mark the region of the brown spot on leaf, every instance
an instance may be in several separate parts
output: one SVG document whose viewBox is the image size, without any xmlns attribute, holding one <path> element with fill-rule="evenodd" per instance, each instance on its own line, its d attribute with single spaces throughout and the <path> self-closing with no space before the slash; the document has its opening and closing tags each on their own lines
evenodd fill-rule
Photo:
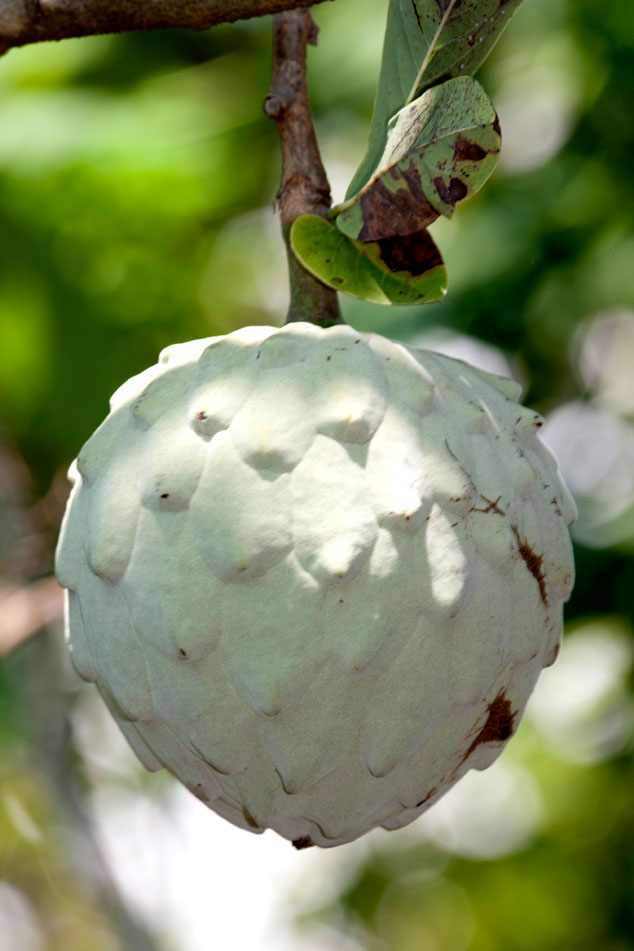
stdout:
<svg viewBox="0 0 634 951">
<path fill-rule="evenodd" d="M 495 132 L 496 132 L 498 136 L 501 136 L 501 129 L 498 116 L 496 115 L 493 124 L 493 128 Z"/>
<path fill-rule="evenodd" d="M 459 135 L 456 139 L 454 149 L 454 163 L 467 161 L 472 162 L 477 162 L 482 160 L 487 156 L 488 152 L 478 144 L 466 138 L 465 136 Z"/>
<path fill-rule="evenodd" d="M 181 657 L 186 658 L 188 657 L 187 653 L 183 648 L 179 648 L 179 650 L 178 652 Z"/>
<path fill-rule="evenodd" d="M 381 258 L 391 271 L 406 271 L 415 276 L 419 276 L 437 266 L 442 265 L 442 258 L 432 238 L 426 230 L 402 236 L 396 235 L 378 241 Z"/>
<path fill-rule="evenodd" d="M 433 180 L 434 186 L 440 198 L 447 204 L 452 205 L 465 198 L 467 194 L 467 186 L 461 179 L 455 178 L 451 178 L 448 186 L 442 177 L 438 177 Z"/>
<path fill-rule="evenodd" d="M 505 696 L 504 691 L 501 691 L 492 703 L 488 707 L 488 715 L 486 723 L 471 744 L 462 761 L 463 763 L 479 745 L 495 742 L 504 742 L 513 734 L 516 712 L 512 711 L 510 702 Z"/>
<path fill-rule="evenodd" d="M 438 218 L 438 214 L 429 203 L 422 190 L 419 173 L 413 163 L 407 168 L 391 168 L 389 175 L 399 187 L 390 190 L 380 178 L 373 183 L 360 198 L 360 204 L 363 226 L 358 236 L 362 241 L 374 241 L 398 235 L 407 235 L 421 231 Z"/>
<path fill-rule="evenodd" d="M 548 605 L 548 599 L 545 580 L 545 576 L 543 570 L 543 555 L 537 555 L 530 546 L 526 539 L 521 539 L 517 526 L 511 526 L 517 540 L 519 553 L 525 562 L 529 570 L 534 577 L 538 584 L 541 600 L 544 605 Z"/>
<path fill-rule="evenodd" d="M 311 838 L 308 836 L 302 836 L 292 841 L 292 845 L 298 850 L 302 850 L 310 847 L 314 845 Z"/>
<path fill-rule="evenodd" d="M 169 493 L 162 493 L 160 497 L 161 499 L 165 499 L 169 498 Z"/>
</svg>

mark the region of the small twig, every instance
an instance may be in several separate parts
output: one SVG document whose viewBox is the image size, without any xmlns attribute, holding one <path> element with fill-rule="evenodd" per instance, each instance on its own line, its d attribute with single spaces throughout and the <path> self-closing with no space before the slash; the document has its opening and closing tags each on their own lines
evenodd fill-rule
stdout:
<svg viewBox="0 0 634 951">
<path fill-rule="evenodd" d="M 269 14 L 292 8 L 309 6 L 323 0 L 187 0 L 154 0 L 143 2 L 136 0 L 0 0 L 0 55 L 12 48 L 36 42 L 100 34 L 172 28 L 203 30 L 220 23 Z"/>
<path fill-rule="evenodd" d="M 314 214 L 325 217 L 331 203 L 330 187 L 320 154 L 310 106 L 306 74 L 307 44 L 316 45 L 318 31 L 309 11 L 300 9 L 277 14 L 274 19 L 273 67 L 271 87 L 264 104 L 264 112 L 276 122 L 281 141 L 283 168 L 282 182 L 277 196 L 283 235 L 287 251 L 291 290 L 291 300 L 287 322 L 305 320 L 325 327 L 344 322 L 340 312 L 336 293 L 313 277 L 299 264 L 290 247 L 290 227 L 301 214 Z"/>
</svg>

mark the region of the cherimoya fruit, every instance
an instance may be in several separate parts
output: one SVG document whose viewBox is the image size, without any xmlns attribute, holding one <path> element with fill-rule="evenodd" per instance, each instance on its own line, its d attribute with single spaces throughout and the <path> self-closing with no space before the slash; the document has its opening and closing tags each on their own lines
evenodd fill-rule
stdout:
<svg viewBox="0 0 634 951">
<path fill-rule="evenodd" d="M 74 483 L 57 552 L 57 575 L 67 590 L 66 623 L 73 663 L 83 677 L 95 682 L 134 750 L 150 770 L 166 767 L 218 814 L 252 832 L 270 828 L 299 845 L 334 846 L 354 839 L 377 825 L 393 830 L 414 820 L 471 768 L 483 769 L 495 759 L 517 726 L 540 671 L 556 658 L 562 626 L 562 605 L 572 589 L 573 565 L 567 526 L 576 514 L 552 456 L 539 439 L 540 416 L 516 403 L 520 386 L 453 359 L 339 325 L 325 330 L 298 322 L 282 328 L 256 327 L 168 348 L 155 366 L 128 381 L 113 395 L 110 414 L 81 451 L 70 473 Z"/>
</svg>

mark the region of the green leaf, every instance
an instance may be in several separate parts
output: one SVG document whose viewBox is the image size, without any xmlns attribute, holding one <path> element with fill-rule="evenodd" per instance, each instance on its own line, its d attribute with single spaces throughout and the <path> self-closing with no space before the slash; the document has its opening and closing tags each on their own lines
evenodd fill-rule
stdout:
<svg viewBox="0 0 634 951">
<path fill-rule="evenodd" d="M 336 220 L 338 228 L 352 238 L 371 241 L 421 230 L 442 214 L 450 218 L 457 202 L 468 198 L 480 188 L 494 169 L 500 149 L 499 125 L 495 111 L 487 95 L 475 79 L 466 76 L 450 80 L 425 92 L 422 96 L 402 109 L 390 123 L 386 147 L 377 170 L 368 183 L 339 214 Z"/>
<path fill-rule="evenodd" d="M 414 304 L 440 300 L 446 291 L 447 279 L 446 269 L 436 245 L 427 231 L 370 242 L 355 241 L 345 235 L 335 226 L 319 216 L 305 214 L 295 221 L 291 230 L 291 247 L 303 266 L 322 282 L 336 290 L 380 304 Z"/>
<path fill-rule="evenodd" d="M 484 60 L 522 0 L 412 0 L 390 0 L 380 77 L 371 126 L 367 153 L 348 190 L 348 196 L 354 195 L 365 185 L 373 173 L 385 148 L 388 120 L 427 88 L 453 77 L 473 74 Z"/>
</svg>

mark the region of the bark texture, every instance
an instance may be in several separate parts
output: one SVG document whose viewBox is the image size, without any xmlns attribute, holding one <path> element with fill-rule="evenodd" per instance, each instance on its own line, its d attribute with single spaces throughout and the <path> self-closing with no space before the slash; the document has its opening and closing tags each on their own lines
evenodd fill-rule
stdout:
<svg viewBox="0 0 634 951">
<path fill-rule="evenodd" d="M 271 87 L 264 104 L 264 112 L 275 121 L 280 135 L 283 165 L 282 182 L 277 196 L 283 235 L 288 255 L 291 299 L 287 322 L 308 321 L 325 327 L 343 322 L 336 293 L 311 275 L 301 266 L 290 248 L 290 228 L 294 221 L 303 214 L 316 214 L 324 218 L 331 205 L 330 187 L 321 158 L 310 105 L 306 73 L 307 45 L 317 43 L 318 30 L 308 10 L 297 9 L 276 15 L 274 22 L 273 65 Z"/>
<path fill-rule="evenodd" d="M 12 48 L 36 42 L 99 34 L 172 28 L 184 28 L 203 30 L 220 23 L 310 6 L 324 0 L 0 0 L 0 55 Z"/>
</svg>

